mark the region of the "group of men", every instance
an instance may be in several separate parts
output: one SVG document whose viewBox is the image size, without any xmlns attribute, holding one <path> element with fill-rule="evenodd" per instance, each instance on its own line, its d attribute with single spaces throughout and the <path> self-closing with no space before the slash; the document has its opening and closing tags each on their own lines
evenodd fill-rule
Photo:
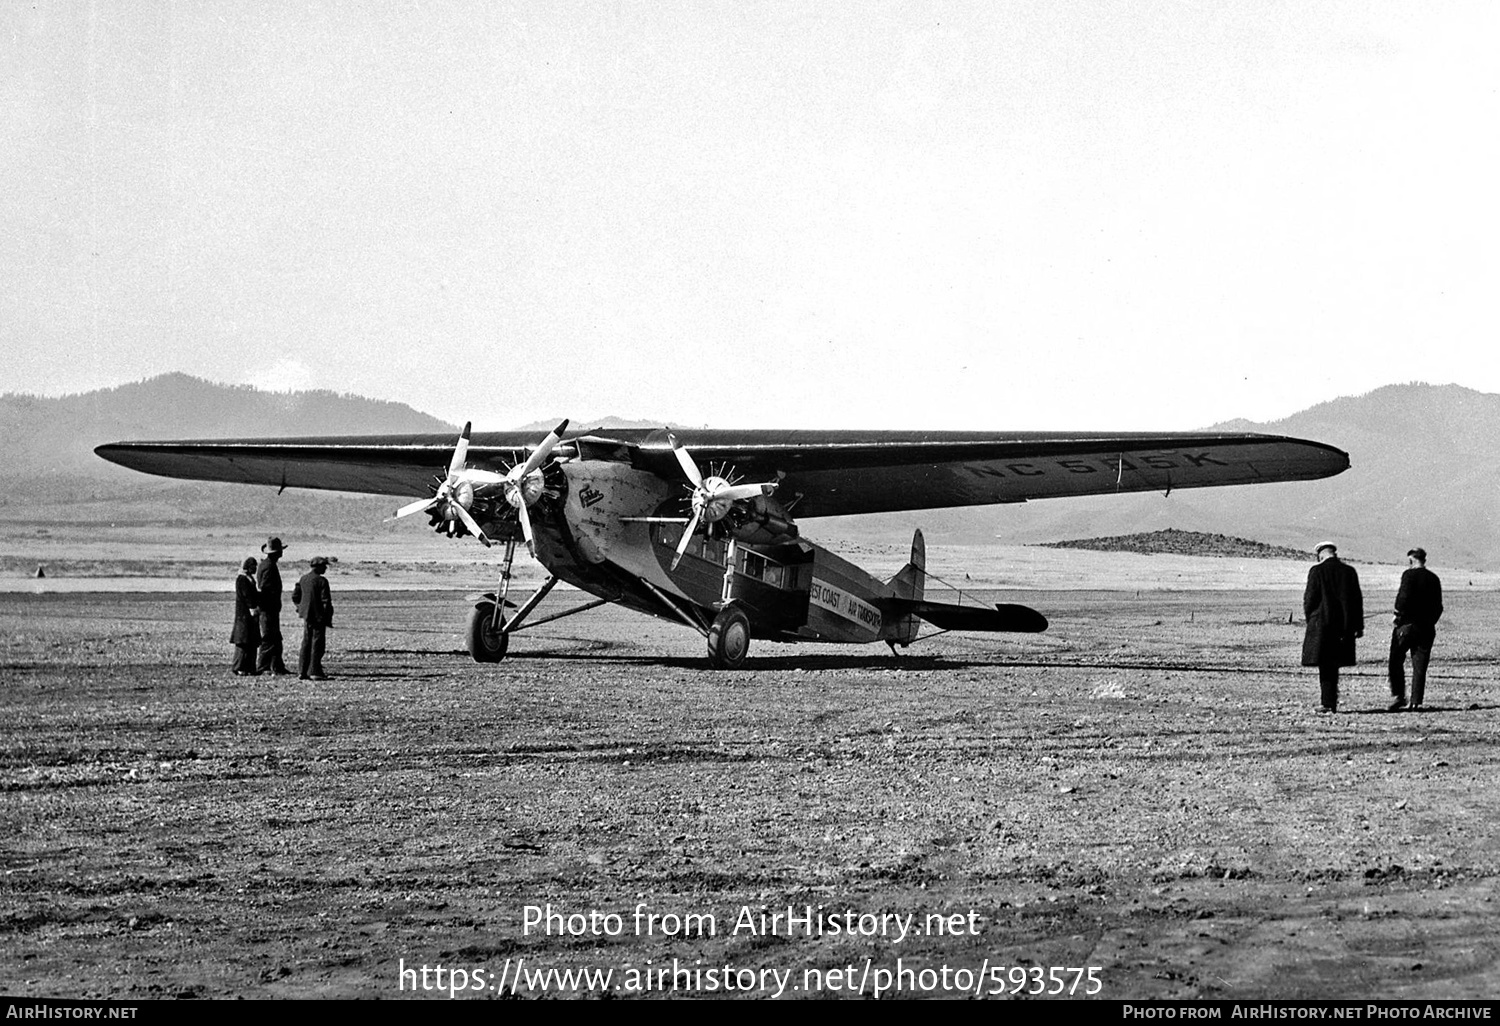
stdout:
<svg viewBox="0 0 1500 1026">
<path fill-rule="evenodd" d="M 1310 569 L 1303 600 L 1306 627 L 1301 664 L 1319 667 L 1321 713 L 1336 713 L 1339 703 L 1339 667 L 1355 665 L 1355 641 L 1364 634 L 1363 598 L 1356 570 L 1338 558 L 1336 544 L 1325 540 L 1316 546 L 1317 563 Z M 1407 552 L 1409 568 L 1403 573 L 1394 606 L 1394 623 L 1388 663 L 1388 677 L 1392 699 L 1389 711 L 1420 710 L 1424 708 L 1426 674 L 1435 636 L 1435 625 L 1444 613 L 1440 578 L 1426 568 L 1427 552 L 1417 546 Z M 1411 694 L 1408 702 L 1404 665 L 1409 654 L 1412 666 Z"/>
<path fill-rule="evenodd" d="M 230 639 L 236 650 L 231 670 L 238 676 L 254 676 L 263 673 L 287 676 L 290 672 L 284 661 L 280 614 L 282 603 L 282 581 L 278 564 L 286 548 L 278 537 L 271 537 L 262 547 L 263 557 L 259 562 L 253 557 L 246 558 L 237 577 L 234 622 Z M 330 562 L 329 557 L 315 556 L 309 561 L 310 570 L 293 586 L 292 601 L 304 623 L 298 671 L 302 680 L 327 680 L 323 666 L 327 628 L 332 624 L 333 608 L 330 586 L 325 576 Z"/>
</svg>

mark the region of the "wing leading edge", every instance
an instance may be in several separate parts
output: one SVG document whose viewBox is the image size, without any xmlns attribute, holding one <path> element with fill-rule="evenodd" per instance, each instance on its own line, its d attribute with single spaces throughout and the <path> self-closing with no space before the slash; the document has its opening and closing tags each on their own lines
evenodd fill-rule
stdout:
<svg viewBox="0 0 1500 1026">
<path fill-rule="evenodd" d="M 1347 454 L 1333 446 L 1293 437 L 1247 433 L 1061 433 L 704 431 L 675 432 L 701 463 L 725 466 L 747 480 L 783 479 L 777 496 L 800 518 L 1030 501 L 1043 498 L 1318 479 L 1339 474 L 1350 466 Z M 454 444 L 447 435 L 108 443 L 97 448 L 96 455 L 131 469 L 168 477 L 409 496 L 422 495 L 446 470 Z M 665 431 L 598 430 L 570 432 L 555 455 L 623 461 L 670 480 L 679 481 L 682 473 Z M 474 433 L 468 450 L 468 465 L 501 470 L 524 458 L 537 439 L 531 432 Z"/>
</svg>

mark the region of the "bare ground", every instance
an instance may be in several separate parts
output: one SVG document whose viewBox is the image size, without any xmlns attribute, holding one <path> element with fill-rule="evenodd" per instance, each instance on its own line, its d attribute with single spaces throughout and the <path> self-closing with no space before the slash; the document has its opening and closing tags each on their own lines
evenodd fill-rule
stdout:
<svg viewBox="0 0 1500 1026">
<path fill-rule="evenodd" d="M 883 649 L 757 646 L 746 672 L 706 672 L 699 639 L 684 629 L 608 608 L 519 635 L 505 664 L 479 667 L 461 653 L 466 601 L 454 592 L 354 592 L 343 582 L 326 683 L 230 677 L 226 595 L 0 594 L 0 994 L 66 997 L 401 997 L 401 965 L 499 971 L 507 964 L 628 970 L 671 965 L 789 970 L 796 988 L 810 967 L 966 969 L 1099 966 L 1103 998 L 1455 998 L 1499 996 L 1500 777 L 1494 591 L 1455 594 L 1440 630 L 1426 714 L 1385 714 L 1384 625 L 1373 626 L 1337 717 L 1318 716 L 1314 672 L 1299 669 L 1295 591 L 1007 592 L 1052 617 L 1041 637 L 939 636 L 895 661 Z M 736 915 L 812 905 L 831 912 L 976 915 L 977 935 L 850 938 L 732 934 Z M 620 913 L 622 937 L 524 935 L 524 907 L 549 905 L 563 913 Z M 715 936 L 635 936 L 634 909 L 716 916 Z"/>
</svg>

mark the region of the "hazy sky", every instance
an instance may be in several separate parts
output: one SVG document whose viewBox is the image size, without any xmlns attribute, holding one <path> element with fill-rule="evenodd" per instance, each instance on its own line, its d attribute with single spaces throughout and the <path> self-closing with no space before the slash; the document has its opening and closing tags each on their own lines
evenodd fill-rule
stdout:
<svg viewBox="0 0 1500 1026">
<path fill-rule="evenodd" d="M 1500 180 L 1500 5 L 1491 0 L 887 2 L 308 2 L 121 2 L 0 5 L 0 392 L 72 393 L 176 370 L 225 382 L 352 391 L 493 429 L 551 417 L 613 414 L 722 426 L 1149 429 L 1197 427 L 1237 415 L 1263 420 L 1396 381 L 1429 380 L 1500 392 L 1496 182 Z"/>
</svg>

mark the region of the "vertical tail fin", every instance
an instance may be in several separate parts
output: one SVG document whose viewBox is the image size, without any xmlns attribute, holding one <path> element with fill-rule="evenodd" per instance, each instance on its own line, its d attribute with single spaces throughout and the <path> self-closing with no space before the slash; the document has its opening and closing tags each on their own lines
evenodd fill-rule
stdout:
<svg viewBox="0 0 1500 1026">
<path fill-rule="evenodd" d="M 893 577 L 889 583 L 893 589 L 894 596 L 920 602 L 924 597 L 925 567 L 925 544 L 921 529 L 914 531 L 910 561 L 904 568 Z"/>
</svg>

